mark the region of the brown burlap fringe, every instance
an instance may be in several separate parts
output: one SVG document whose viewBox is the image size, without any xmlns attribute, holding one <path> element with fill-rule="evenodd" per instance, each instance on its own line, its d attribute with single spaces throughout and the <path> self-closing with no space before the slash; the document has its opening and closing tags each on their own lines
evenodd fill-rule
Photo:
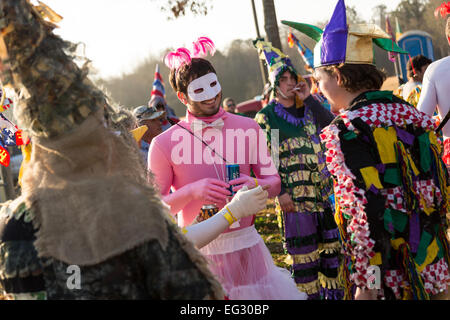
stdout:
<svg viewBox="0 0 450 320">
<path fill-rule="evenodd" d="M 28 0 L 0 0 L 0 76 L 3 83 L 11 86 L 24 97 L 15 107 L 14 112 L 20 127 L 31 136 L 32 144 L 31 160 L 24 165 L 22 181 L 22 193 L 26 206 L 34 212 L 33 225 L 37 229 L 35 245 L 39 257 L 50 257 L 67 263 L 86 266 L 97 264 L 151 240 L 157 240 L 163 249 L 167 248 L 170 223 L 168 209 L 163 205 L 152 184 L 147 182 L 147 174 L 138 146 L 128 132 L 133 124 L 130 113 L 112 108 L 101 90 L 97 89 L 87 77 L 87 68 L 78 68 L 70 52 L 74 47 L 53 34 L 54 25 L 43 20 L 40 10 L 36 10 Z M 211 299 L 223 299 L 223 290 L 209 270 L 200 252 L 176 229 L 176 235 L 183 249 L 211 283 Z"/>
<path fill-rule="evenodd" d="M 38 232 L 35 244 L 40 256 L 50 256 L 70 264 L 89 265 L 98 263 L 132 248 L 151 239 L 157 239 L 165 249 L 168 239 L 166 224 L 168 210 L 163 207 L 155 191 L 147 182 L 140 160 L 137 146 L 127 144 L 122 136 L 118 136 L 110 129 L 104 126 L 101 112 L 95 116 L 90 117 L 70 134 L 56 139 L 33 139 L 33 144 L 31 160 L 25 165 L 22 185 L 25 202 L 35 213 Z"/>
</svg>

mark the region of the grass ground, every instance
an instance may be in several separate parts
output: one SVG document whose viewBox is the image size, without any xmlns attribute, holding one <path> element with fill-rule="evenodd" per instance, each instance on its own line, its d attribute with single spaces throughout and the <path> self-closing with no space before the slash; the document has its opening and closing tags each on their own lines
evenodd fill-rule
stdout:
<svg viewBox="0 0 450 320">
<path fill-rule="evenodd" d="M 281 236 L 278 225 L 274 202 L 271 198 L 268 201 L 267 209 L 260 212 L 256 217 L 255 222 L 255 226 L 257 230 L 263 239 L 265 243 L 272 255 L 275 264 L 280 267 L 287 268 L 288 270 L 288 265 L 284 261 L 287 257 L 283 249 Z"/>
</svg>

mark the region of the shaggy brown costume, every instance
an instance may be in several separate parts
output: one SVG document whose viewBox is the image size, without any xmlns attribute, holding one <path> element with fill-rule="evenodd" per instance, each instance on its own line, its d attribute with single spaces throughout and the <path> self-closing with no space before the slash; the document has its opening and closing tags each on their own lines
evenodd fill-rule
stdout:
<svg viewBox="0 0 450 320">
<path fill-rule="evenodd" d="M 147 241 L 156 239 L 164 249 L 167 245 L 169 228 L 177 228 L 169 221 L 167 210 L 156 195 L 155 189 L 146 182 L 146 175 L 136 143 L 131 143 L 131 137 L 124 129 L 119 136 L 111 124 L 117 117 L 106 101 L 104 94 L 87 79 L 87 67 L 79 68 L 70 53 L 75 48 L 52 33 L 54 25 L 44 20 L 43 10 L 37 10 L 26 0 L 1 0 L 0 5 L 0 69 L 2 82 L 11 86 L 24 97 L 14 110 L 19 126 L 31 135 L 33 147 L 31 161 L 25 165 L 22 185 L 26 206 L 32 208 L 35 216 L 33 223 L 39 230 L 36 235 L 35 246 L 40 257 L 51 257 L 69 264 L 76 264 L 82 266 L 95 265 L 135 247 Z M 211 283 L 212 293 L 210 298 L 223 298 L 223 290 L 210 273 L 201 255 L 179 232 L 175 231 L 183 249 Z"/>
</svg>

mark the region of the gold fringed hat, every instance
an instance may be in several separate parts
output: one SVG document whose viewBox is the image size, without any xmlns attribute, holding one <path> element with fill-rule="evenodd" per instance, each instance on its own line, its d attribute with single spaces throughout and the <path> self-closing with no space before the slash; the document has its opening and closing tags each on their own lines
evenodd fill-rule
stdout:
<svg viewBox="0 0 450 320">
<path fill-rule="evenodd" d="M 385 50 L 401 53 L 408 53 L 397 46 L 388 34 L 375 24 L 347 24 L 346 9 L 344 0 L 339 0 L 335 8 L 333 15 L 324 30 L 309 24 L 286 21 L 281 22 L 305 34 L 317 42 L 314 51 L 314 68 L 322 66 L 344 63 L 353 64 L 373 64 L 374 59 L 373 52 L 373 43 Z"/>
</svg>

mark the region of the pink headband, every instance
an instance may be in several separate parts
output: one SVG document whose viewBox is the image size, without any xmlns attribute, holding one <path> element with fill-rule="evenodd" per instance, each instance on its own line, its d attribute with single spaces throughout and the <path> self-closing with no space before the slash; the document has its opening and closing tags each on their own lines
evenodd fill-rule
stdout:
<svg viewBox="0 0 450 320">
<path fill-rule="evenodd" d="M 185 48 L 179 48 L 175 51 L 170 52 L 165 56 L 164 60 L 165 64 L 170 68 L 168 69 L 177 69 L 185 63 L 190 65 L 192 58 L 206 57 L 208 52 L 213 56 L 215 52 L 215 46 L 212 40 L 207 37 L 198 37 L 197 41 L 193 42 L 193 55 L 189 50 Z"/>
</svg>

